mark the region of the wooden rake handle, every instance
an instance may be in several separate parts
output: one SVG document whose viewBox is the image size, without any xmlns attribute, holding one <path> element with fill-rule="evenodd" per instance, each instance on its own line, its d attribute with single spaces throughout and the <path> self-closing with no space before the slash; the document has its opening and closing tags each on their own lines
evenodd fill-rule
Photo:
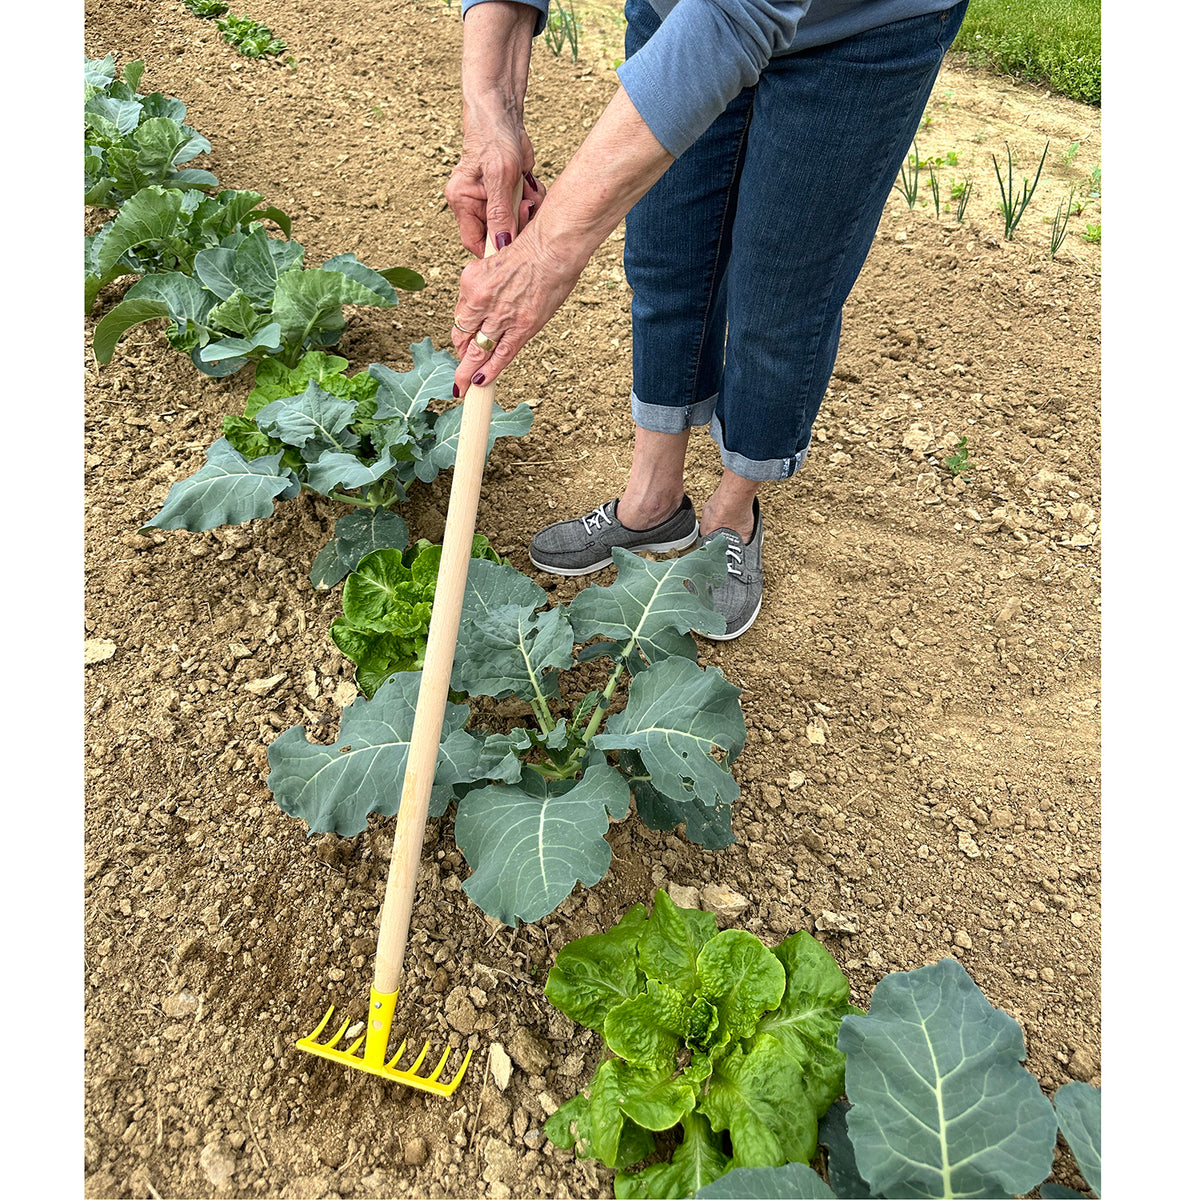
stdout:
<svg viewBox="0 0 1200 1200">
<path fill-rule="evenodd" d="M 459 626 L 490 429 L 496 385 L 469 386 L 465 399 L 430 627 L 394 841 L 377 946 L 374 980 L 375 991 L 388 994 L 398 990 L 409 928 Z M 485 257 L 495 252 L 491 237 L 487 235 Z M 521 196 L 518 186 L 514 211 Z"/>
</svg>

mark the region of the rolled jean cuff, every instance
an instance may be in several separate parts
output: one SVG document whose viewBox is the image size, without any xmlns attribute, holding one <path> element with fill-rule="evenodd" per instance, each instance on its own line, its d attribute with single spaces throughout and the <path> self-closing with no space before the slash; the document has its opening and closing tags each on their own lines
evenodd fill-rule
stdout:
<svg viewBox="0 0 1200 1200">
<path fill-rule="evenodd" d="M 707 426 L 713 417 L 718 397 L 716 393 L 704 400 L 693 404 L 680 406 L 652 404 L 640 400 L 636 393 L 631 391 L 632 417 L 636 425 L 651 432 L 674 434 L 696 427 Z"/>
<path fill-rule="evenodd" d="M 757 482 L 778 481 L 788 479 L 797 472 L 807 458 L 811 443 L 811 435 L 805 446 L 794 455 L 766 460 L 751 459 L 728 449 L 725 444 L 720 419 L 713 413 L 710 428 L 711 434 L 719 449 L 723 466 L 743 478 Z"/>
</svg>

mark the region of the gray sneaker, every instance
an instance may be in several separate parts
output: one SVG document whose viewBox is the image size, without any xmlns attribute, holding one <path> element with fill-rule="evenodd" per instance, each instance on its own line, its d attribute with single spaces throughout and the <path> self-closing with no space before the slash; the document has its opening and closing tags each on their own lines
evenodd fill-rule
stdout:
<svg viewBox="0 0 1200 1200">
<path fill-rule="evenodd" d="M 702 537 L 698 548 L 706 546 L 715 538 L 722 535 L 727 539 L 726 556 L 727 573 L 725 581 L 712 592 L 712 603 L 716 611 L 725 617 L 727 624 L 726 633 L 701 635 L 710 640 L 730 640 L 741 635 L 753 624 L 761 608 L 763 592 L 762 552 L 763 526 L 757 498 L 753 501 L 754 531 L 748 543 L 736 531 L 722 527 Z"/>
<path fill-rule="evenodd" d="M 552 524 L 535 535 L 530 543 L 530 558 L 533 566 L 542 571 L 565 576 L 576 576 L 594 572 L 612 563 L 612 548 L 618 546 L 633 552 L 664 552 L 688 548 L 696 541 L 699 528 L 692 502 L 685 496 L 678 510 L 665 521 L 648 529 L 636 530 L 625 527 L 616 516 L 619 497 L 604 504 L 582 517 Z"/>
</svg>

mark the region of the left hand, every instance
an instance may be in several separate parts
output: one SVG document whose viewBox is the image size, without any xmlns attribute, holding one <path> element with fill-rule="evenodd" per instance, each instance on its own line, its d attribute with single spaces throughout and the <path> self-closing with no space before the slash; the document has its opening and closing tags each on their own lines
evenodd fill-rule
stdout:
<svg viewBox="0 0 1200 1200">
<path fill-rule="evenodd" d="M 464 396 L 469 386 L 490 384 L 555 313 L 577 282 L 589 255 L 568 255 L 566 259 L 548 254 L 537 233 L 538 223 L 533 222 L 512 244 L 489 257 L 468 264 L 462 274 L 452 337 L 461 364 L 455 374 L 455 396 Z M 474 333 L 481 333 L 496 343 L 490 351 L 474 341 Z"/>
</svg>

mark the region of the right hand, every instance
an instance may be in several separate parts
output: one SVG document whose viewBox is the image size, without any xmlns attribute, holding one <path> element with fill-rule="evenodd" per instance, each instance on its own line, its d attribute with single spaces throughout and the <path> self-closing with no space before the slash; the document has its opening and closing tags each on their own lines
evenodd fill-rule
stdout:
<svg viewBox="0 0 1200 1200">
<path fill-rule="evenodd" d="M 505 233 L 510 242 L 524 229 L 546 197 L 546 189 L 533 178 L 534 152 L 522 120 L 511 113 L 497 113 L 468 117 L 465 121 L 462 158 L 452 172 L 445 191 L 446 200 L 457 218 L 462 245 L 478 258 L 484 257 L 486 232 L 490 229 L 494 239 Z M 519 180 L 521 185 L 521 199 L 514 219 L 512 204 Z"/>
</svg>

